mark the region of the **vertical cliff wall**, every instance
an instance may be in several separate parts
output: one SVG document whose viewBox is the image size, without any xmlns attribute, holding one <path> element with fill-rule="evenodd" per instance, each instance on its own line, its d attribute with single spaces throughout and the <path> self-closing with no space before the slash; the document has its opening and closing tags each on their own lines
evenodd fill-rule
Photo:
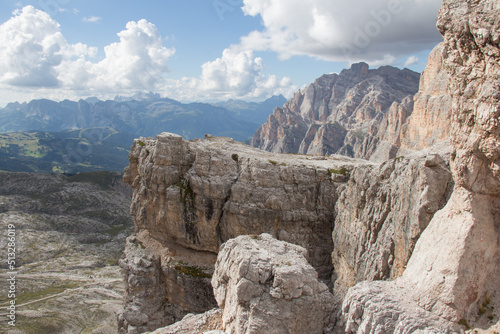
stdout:
<svg viewBox="0 0 500 334">
<path fill-rule="evenodd" d="M 432 146 L 442 141 L 446 141 L 450 138 L 452 101 L 450 90 L 450 76 L 444 68 L 443 58 L 446 57 L 446 50 L 443 43 L 439 43 L 432 51 L 429 56 L 427 65 L 421 76 L 418 93 L 413 97 L 414 101 L 413 111 L 401 129 L 399 146 L 402 152 L 407 149 L 414 150 L 421 150 Z"/>
<path fill-rule="evenodd" d="M 124 178 L 134 189 L 131 211 L 135 220 L 135 236 L 129 240 L 124 257 L 121 262 L 127 284 L 126 303 L 120 319 L 123 332 L 134 333 L 163 326 L 181 319 L 187 312 L 202 312 L 216 305 L 209 282 L 220 244 L 239 235 L 269 233 L 276 238 L 305 247 L 309 261 L 324 281 L 330 282 L 332 272 L 331 253 L 333 249 L 332 235 L 338 187 L 347 181 L 350 171 L 358 166 L 370 166 L 368 162 L 342 157 L 331 158 L 295 155 L 280 155 L 261 151 L 226 138 L 210 138 L 187 142 L 177 135 L 161 134 L 155 139 L 140 138 L 134 141 L 130 156 L 130 165 L 127 169 Z"/>
<path fill-rule="evenodd" d="M 362 281 L 383 280 L 394 279 L 401 276 L 412 253 L 418 239 L 436 212 L 445 206 L 453 189 L 453 182 L 447 162 L 439 154 L 429 153 L 392 159 L 374 168 L 361 167 L 354 169 L 348 182 L 339 189 L 339 198 L 337 202 L 335 226 L 332 236 L 334 247 L 332 258 L 334 268 L 335 294 L 342 299 L 348 288 Z"/>
<path fill-rule="evenodd" d="M 394 282 L 366 283 L 357 285 L 349 291 L 343 306 L 346 333 L 368 333 L 378 324 L 382 324 L 379 328 L 382 332 L 405 331 L 428 328 L 440 332 L 458 331 L 457 323 L 466 327 L 472 326 L 499 331 L 498 316 L 492 311 L 500 306 L 499 286 L 500 250 L 499 246 L 500 210 L 500 2 L 491 0 L 477 1 L 455 1 L 445 0 L 439 13 L 437 26 L 444 38 L 443 67 L 449 73 L 452 102 L 451 167 L 456 186 L 448 204 L 435 215 L 417 243 L 403 276 Z"/>
<path fill-rule="evenodd" d="M 171 324 L 190 312 L 202 312 L 216 306 L 210 281 L 219 247 L 223 242 L 241 235 L 267 233 L 278 239 L 302 246 L 307 250 L 307 258 L 323 281 L 334 287 L 337 298 L 342 298 L 347 288 L 364 279 L 387 279 L 399 276 L 413 250 L 415 242 L 435 212 L 446 203 L 452 184 L 446 156 L 425 152 L 415 156 L 399 157 L 381 164 L 339 156 L 324 157 L 308 155 L 278 154 L 261 151 L 226 138 L 208 138 L 188 142 L 176 135 L 164 133 L 156 138 L 136 138 L 132 147 L 129 166 L 123 178 L 134 190 L 131 208 L 135 221 L 135 235 L 128 240 L 124 257 L 120 262 L 126 280 L 126 292 L 124 310 L 119 319 L 123 333 L 137 333 Z"/>
</svg>

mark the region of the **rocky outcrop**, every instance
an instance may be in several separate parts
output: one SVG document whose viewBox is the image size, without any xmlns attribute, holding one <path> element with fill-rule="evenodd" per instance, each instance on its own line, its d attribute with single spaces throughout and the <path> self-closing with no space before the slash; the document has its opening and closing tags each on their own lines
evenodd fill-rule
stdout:
<svg viewBox="0 0 500 334">
<path fill-rule="evenodd" d="M 229 333 L 322 333 L 329 321 L 333 305 L 333 297 L 325 284 L 318 281 L 318 275 L 314 269 L 307 261 L 307 251 L 302 247 L 285 242 L 276 240 L 268 234 L 241 236 L 230 240 L 221 246 L 212 281 L 215 297 L 219 305 L 223 310 L 222 320 L 224 329 Z"/>
<path fill-rule="evenodd" d="M 210 138 L 188 142 L 177 136 L 164 133 L 157 140 L 141 138 L 134 141 L 125 180 L 134 188 L 132 209 L 135 219 L 135 239 L 131 238 L 121 264 L 128 282 L 125 309 L 122 319 L 123 331 L 131 333 L 146 329 L 158 319 L 180 320 L 186 313 L 211 309 L 219 304 L 222 315 L 188 316 L 177 326 L 203 326 L 212 321 L 231 331 L 253 331 L 251 325 L 287 330 L 284 325 L 296 326 L 293 321 L 278 321 L 278 314 L 289 314 L 297 300 L 309 294 L 311 272 L 308 268 L 298 276 L 287 276 L 288 265 L 278 266 L 272 261 L 287 255 L 282 250 L 270 257 L 268 247 L 260 244 L 258 234 L 268 233 L 279 240 L 302 246 L 308 254 L 291 245 L 287 253 L 301 253 L 318 273 L 319 279 L 333 281 L 334 299 L 323 296 L 320 300 L 330 300 L 335 308 L 341 303 L 341 321 L 333 321 L 327 327 L 337 326 L 335 332 L 360 333 L 456 333 L 465 326 L 500 327 L 494 308 L 500 308 L 500 249 L 499 245 L 500 199 L 500 49 L 500 4 L 492 0 L 474 2 L 444 0 L 437 25 L 445 40 L 431 55 L 429 68 L 422 78 L 422 87 L 414 102 L 419 104 L 414 113 L 412 94 L 402 94 L 397 79 L 390 85 L 362 64 L 340 74 L 324 76 L 273 114 L 253 142 L 260 147 L 277 152 L 287 152 L 287 147 L 324 155 L 325 138 L 334 143 L 334 152 L 370 158 L 395 156 L 396 151 L 420 149 L 448 137 L 438 129 L 449 123 L 445 117 L 431 126 L 426 121 L 440 114 L 449 103 L 446 87 L 451 95 L 451 154 L 447 154 L 446 145 L 432 147 L 418 154 L 406 154 L 380 164 L 333 156 L 327 157 L 267 153 L 223 138 Z M 386 67 L 376 71 L 396 76 L 406 72 L 398 72 Z M 209 276 L 215 288 L 214 299 L 209 293 Z M 207 303 L 198 302 L 194 291 L 203 295 Z M 376 87 L 384 87 L 389 94 L 376 94 Z M 154 288 L 144 287 L 141 282 L 156 284 Z M 127 309 L 147 316 L 140 319 Z M 315 313 L 325 320 L 321 307 Z M 242 237 L 227 241 L 246 233 L 255 237 Z M 301 308 L 306 314 L 311 307 Z"/>
<path fill-rule="evenodd" d="M 335 226 L 332 236 L 335 246 L 332 255 L 335 277 L 335 291 L 337 296 L 343 296 L 348 288 L 361 281 L 384 280 L 397 278 L 402 274 L 420 236 L 436 212 L 445 206 L 453 189 L 452 176 L 446 161 L 437 153 L 423 152 L 422 155 L 402 157 L 390 160 L 376 167 L 357 167 L 351 174 L 349 181 L 339 189 L 340 196 L 337 202 Z"/>
<path fill-rule="evenodd" d="M 172 325 L 156 330 L 152 334 L 165 334 L 182 333 L 186 334 L 263 333 L 279 334 L 290 333 L 322 333 L 329 326 L 333 307 L 333 296 L 326 285 L 318 280 L 317 273 L 307 260 L 307 251 L 302 247 L 275 239 L 269 234 L 240 236 L 225 243 L 221 246 L 212 280 L 215 297 L 220 308 L 211 310 L 198 315 L 188 314 L 180 321 Z"/>
<path fill-rule="evenodd" d="M 420 80 L 419 91 L 414 97 L 414 106 L 411 115 L 406 122 L 401 128 L 400 141 L 399 145 L 393 140 L 402 151 L 407 150 L 421 150 L 432 146 L 438 143 L 449 139 L 451 126 L 451 117 L 452 99 L 450 93 L 450 80 L 448 72 L 444 69 L 443 58 L 446 57 L 446 51 L 442 42 L 432 50 L 429 56 L 427 65 L 421 76 Z"/>
<path fill-rule="evenodd" d="M 327 155 L 337 153 L 359 158 L 371 159 L 380 162 L 395 157 L 400 141 L 400 131 L 413 109 L 413 96 L 418 90 L 419 74 L 406 69 L 402 70 L 387 66 L 371 71 L 365 63 L 353 64 L 350 70 L 344 70 L 339 74 L 330 74 L 322 76 L 304 90 L 299 92 L 281 108 L 276 108 L 265 124 L 261 126 L 252 139 L 252 145 L 267 151 L 282 153 L 295 153 Z"/>
<path fill-rule="evenodd" d="M 222 329 L 222 309 L 214 309 L 204 313 L 198 314 L 187 314 L 182 320 L 164 328 L 159 328 L 150 334 L 224 334 L 226 333 Z"/>
<path fill-rule="evenodd" d="M 458 322 L 467 327 L 476 325 L 486 329 L 498 322 L 498 317 L 491 310 L 500 306 L 500 298 L 498 294 L 500 254 L 499 240 L 500 204 L 500 179 L 499 175 L 500 155 L 500 87 L 499 83 L 500 71 L 500 33 L 500 5 L 497 1 L 487 0 L 474 2 L 445 0 L 438 16 L 438 27 L 444 38 L 444 67 L 450 78 L 450 90 L 452 98 L 451 167 L 456 186 L 450 200 L 444 209 L 436 213 L 416 245 L 403 276 L 394 282 L 370 283 L 351 289 L 343 305 L 344 319 L 349 323 L 368 323 L 365 327 L 350 325 L 350 332 L 363 333 L 372 333 L 381 309 L 385 307 L 384 300 L 389 299 L 432 314 L 444 321 Z M 379 327 L 381 332 L 395 328 L 398 317 L 395 312 L 386 312 L 384 327 Z M 412 319 L 399 327 L 399 332 L 408 331 L 416 325 L 416 320 Z M 366 297 L 375 293 L 384 295 L 377 300 L 366 301 Z M 426 324 L 432 327 L 430 316 Z M 406 299 L 398 298 L 406 295 Z"/>
<path fill-rule="evenodd" d="M 375 334 L 404 333 L 445 334 L 460 333 L 460 327 L 456 324 L 441 318 L 434 314 L 419 307 L 412 299 L 407 286 L 394 284 L 389 285 L 385 282 L 379 281 L 366 282 L 358 283 L 355 287 L 350 289 L 344 300 L 342 310 L 345 315 L 344 319 L 345 325 L 339 332 L 350 334 L 353 333 L 371 333 Z"/>
<path fill-rule="evenodd" d="M 130 157 L 130 165 L 123 178 L 134 188 L 131 210 L 135 220 L 135 242 L 129 241 L 121 265 L 128 283 L 124 312 L 121 319 L 124 332 L 133 333 L 137 330 L 154 329 L 158 327 L 157 319 L 164 319 L 162 326 L 181 319 L 186 313 L 206 311 L 216 305 L 209 285 L 220 244 L 239 235 L 268 233 L 278 239 L 302 246 L 307 250 L 307 258 L 323 280 L 330 282 L 332 273 L 331 253 L 333 249 L 332 235 L 338 187 L 347 181 L 350 171 L 358 166 L 372 165 L 368 162 L 342 157 L 321 157 L 273 154 L 261 151 L 226 138 L 208 138 L 188 142 L 175 135 L 164 133 L 156 139 L 141 138 L 134 141 Z M 140 320 L 132 315 L 136 312 L 142 313 Z M 158 283 L 162 288 L 153 288 Z M 138 248 L 137 241 L 144 249 Z"/>
<path fill-rule="evenodd" d="M 447 164 L 447 156 L 432 150 L 414 156 L 398 157 L 380 165 L 341 156 L 322 157 L 264 152 L 225 138 L 208 138 L 188 142 L 175 135 L 164 133 L 156 139 L 142 138 L 135 140 L 130 157 L 131 162 L 124 179 L 135 189 L 131 209 L 135 219 L 135 237 L 128 242 L 124 258 L 120 263 L 128 282 L 125 309 L 120 322 L 125 332 L 158 328 L 158 319 L 163 319 L 162 327 L 176 321 L 191 312 L 203 312 L 216 306 L 209 284 L 221 243 L 241 235 L 267 233 L 278 239 L 304 247 L 307 251 L 307 259 L 318 273 L 320 279 L 335 287 L 335 295 L 341 299 L 348 287 L 362 280 L 395 278 L 400 275 L 412 252 L 417 239 L 435 212 L 445 204 L 453 184 Z M 139 311 L 145 318 L 137 319 L 132 315 Z M 158 283 L 162 288 L 153 288 Z"/>
</svg>

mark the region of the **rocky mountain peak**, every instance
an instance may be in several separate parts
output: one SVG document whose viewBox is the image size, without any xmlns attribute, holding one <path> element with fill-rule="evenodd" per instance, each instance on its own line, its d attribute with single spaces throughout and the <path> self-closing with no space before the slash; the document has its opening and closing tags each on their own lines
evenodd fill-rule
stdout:
<svg viewBox="0 0 500 334">
<path fill-rule="evenodd" d="M 358 73 L 367 75 L 369 70 L 369 66 L 367 63 L 361 62 L 360 63 L 356 63 L 351 65 L 351 71 L 357 74 Z"/>
<path fill-rule="evenodd" d="M 353 157 L 380 160 L 386 159 L 394 156 L 398 139 L 393 139 L 399 134 L 400 128 L 412 111 L 412 97 L 418 90 L 420 75 L 407 69 L 402 70 L 389 66 L 385 66 L 378 69 L 370 69 L 366 63 L 352 64 L 350 69 L 344 70 L 339 74 L 328 74 L 321 77 L 302 91 L 298 91 L 282 108 L 276 108 L 265 124 L 261 126 L 252 139 L 252 145 L 268 151 L 280 153 L 295 153 L 329 155 L 339 153 Z"/>
</svg>

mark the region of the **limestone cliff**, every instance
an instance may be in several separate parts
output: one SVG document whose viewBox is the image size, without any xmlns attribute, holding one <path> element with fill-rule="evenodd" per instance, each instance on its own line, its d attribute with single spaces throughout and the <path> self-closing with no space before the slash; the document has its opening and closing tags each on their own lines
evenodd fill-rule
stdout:
<svg viewBox="0 0 500 334">
<path fill-rule="evenodd" d="M 219 248 L 222 243 L 239 235 L 269 233 L 279 239 L 302 246 L 308 251 L 308 259 L 323 280 L 330 281 L 332 273 L 331 253 L 333 249 L 332 235 L 338 186 L 347 181 L 350 171 L 357 166 L 370 166 L 368 162 L 342 157 L 321 157 L 275 154 L 261 151 L 226 138 L 211 138 L 187 142 L 179 136 L 164 133 L 156 139 L 141 138 L 134 141 L 130 157 L 130 165 L 127 169 L 124 178 L 134 189 L 131 211 L 135 220 L 135 235 L 127 244 L 125 256 L 120 263 L 124 271 L 127 291 L 125 308 L 120 320 L 125 332 L 134 333 L 159 327 L 180 319 L 188 312 L 201 312 L 215 306 L 209 278 L 212 273 Z"/>
<path fill-rule="evenodd" d="M 252 139 L 252 145 L 267 151 L 282 153 L 297 153 L 326 155 L 338 153 L 358 158 L 371 158 L 380 162 L 394 157 L 398 147 L 401 128 L 413 109 L 413 95 L 418 91 L 419 74 L 406 69 L 401 70 L 388 66 L 373 70 L 369 69 L 366 63 L 353 64 L 349 70 L 344 70 L 339 74 L 328 74 L 319 78 L 305 89 L 299 92 L 281 108 L 276 108 L 265 124 L 261 126 Z"/>
<path fill-rule="evenodd" d="M 446 162 L 439 154 L 430 153 L 413 156 L 399 157 L 375 167 L 357 167 L 351 174 L 349 181 L 338 189 L 340 195 L 336 205 L 336 216 L 332 238 L 335 246 L 332 255 L 334 270 L 335 290 L 337 297 L 343 297 L 348 288 L 363 280 L 384 280 L 397 278 L 402 274 L 418 239 L 436 212 L 445 206 L 453 189 L 453 182 L 449 168 Z"/>
<path fill-rule="evenodd" d="M 135 219 L 135 234 L 127 243 L 125 256 L 120 262 L 126 281 L 126 302 L 120 321 L 124 333 L 136 333 L 161 327 L 181 319 L 186 313 L 206 311 L 216 305 L 210 281 L 221 243 L 241 235 L 267 233 L 278 239 L 302 246 L 307 250 L 307 258 L 324 282 L 335 288 L 336 297 L 341 299 L 347 288 L 364 279 L 385 279 L 399 276 L 407 261 L 420 234 L 436 211 L 446 203 L 452 183 L 446 157 L 429 151 L 413 156 L 399 157 L 381 165 L 342 156 L 323 157 L 291 154 L 278 154 L 261 151 L 226 138 L 208 138 L 186 142 L 180 136 L 164 133 L 156 138 L 136 138 L 132 147 L 129 166 L 124 177 L 134 190 L 131 210 Z"/>
<path fill-rule="evenodd" d="M 414 97 L 414 105 L 412 113 L 405 123 L 401 128 L 400 139 L 400 144 L 396 143 L 403 151 L 407 149 L 414 150 L 421 150 L 432 146 L 442 141 L 448 140 L 450 135 L 452 99 L 450 93 L 449 82 L 450 80 L 449 75 L 444 68 L 443 59 L 446 55 L 446 51 L 442 42 L 432 50 L 429 56 L 427 65 L 420 78 L 419 91 Z"/>
<path fill-rule="evenodd" d="M 456 186 L 450 200 L 442 210 L 436 213 L 416 245 L 403 276 L 395 281 L 358 285 L 349 291 L 343 305 L 347 333 L 373 333 L 373 328 L 378 328 L 378 332 L 406 332 L 416 328 L 432 328 L 439 332 L 447 332 L 456 327 L 457 322 L 466 327 L 475 326 L 495 332 L 499 330 L 498 316 L 492 311 L 500 306 L 500 297 L 498 293 L 500 260 L 499 234 L 500 214 L 500 104 L 500 2 L 492 0 L 474 1 L 457 1 L 445 0 L 439 13 L 437 26 L 444 38 L 443 66 L 449 75 L 452 101 L 451 167 Z M 387 310 L 387 302 L 395 306 Z M 424 319 L 418 314 L 429 314 Z"/>
</svg>

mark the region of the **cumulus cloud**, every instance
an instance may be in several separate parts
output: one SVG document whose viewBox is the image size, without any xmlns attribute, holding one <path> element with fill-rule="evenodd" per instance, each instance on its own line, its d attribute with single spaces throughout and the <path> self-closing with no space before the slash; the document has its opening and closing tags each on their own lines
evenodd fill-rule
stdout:
<svg viewBox="0 0 500 334">
<path fill-rule="evenodd" d="M 97 49 L 81 43 L 68 44 L 61 32 L 59 24 L 46 13 L 27 5 L 21 10 L 16 10 L 12 18 L 0 26 L 0 82 L 9 86 L 56 87 L 65 90 L 77 90 L 91 92 L 123 92 L 127 90 L 153 90 L 167 71 L 166 63 L 176 50 L 164 47 L 162 38 L 155 25 L 145 20 L 127 23 L 126 29 L 118 33 L 120 41 L 106 46 L 104 59 L 96 61 Z"/>
<path fill-rule="evenodd" d="M 124 30 L 118 32 L 119 41 L 108 45 L 104 49 L 104 58 L 97 59 L 98 49 L 81 43 L 69 44 L 61 33 L 59 24 L 46 13 L 30 6 L 14 12 L 12 18 L 0 26 L 0 84 L 3 89 L 15 89 L 19 92 L 33 92 L 34 87 L 40 97 L 54 97 L 71 98 L 89 96 L 108 98 L 118 94 L 134 93 L 138 91 L 162 91 L 168 96 L 184 100 L 217 100 L 234 98 L 251 99 L 262 99 L 274 94 L 290 95 L 296 89 L 289 79 L 266 74 L 263 59 L 255 56 L 253 51 L 230 48 L 224 50 L 221 57 L 202 65 L 200 78 L 168 79 L 167 61 L 176 53 L 174 48 L 168 48 L 163 45 L 164 40 L 155 25 L 143 19 L 136 22 L 128 22 Z M 89 19 L 90 23 L 99 19 Z"/>
<path fill-rule="evenodd" d="M 81 20 L 84 22 L 89 23 L 97 23 L 101 21 L 103 19 L 100 17 L 95 16 L 91 16 L 89 17 L 85 17 Z"/>
<path fill-rule="evenodd" d="M 251 100 L 260 99 L 279 94 L 289 95 L 297 88 L 291 85 L 291 81 L 288 77 L 280 78 L 274 75 L 265 75 L 263 59 L 259 57 L 255 57 L 252 50 L 239 51 L 229 48 L 223 51 L 222 56 L 213 61 L 207 62 L 202 65 L 202 73 L 200 78 L 184 78 L 171 84 L 166 86 L 166 93 L 174 91 L 177 96 L 180 96 L 185 99 L 221 100 L 233 98 L 237 98 Z"/>
<path fill-rule="evenodd" d="M 373 0 L 368 2 L 360 0 L 344 1 L 336 0 L 244 0 L 243 12 L 247 15 L 261 17 L 264 27 L 263 31 L 254 31 L 241 39 L 240 49 L 271 50 L 277 52 L 283 60 L 295 55 L 306 55 L 329 61 L 344 61 L 351 62 L 363 60 L 373 64 L 390 61 L 398 57 L 431 48 L 442 39 L 435 27 L 436 16 L 442 1 L 434 0 L 415 0 L 411 1 L 393 0 Z"/>
<path fill-rule="evenodd" d="M 106 87 L 116 90 L 131 90 L 135 89 L 144 90 L 150 90 L 155 89 L 157 84 L 167 72 L 166 62 L 175 52 L 174 48 L 169 49 L 163 46 L 161 36 L 155 25 L 143 19 L 137 22 L 127 22 L 126 29 L 118 33 L 120 41 L 109 45 L 105 47 L 105 58 L 98 63 L 90 67 L 90 71 L 95 79 L 94 85 L 98 87 Z"/>
<path fill-rule="evenodd" d="M 58 85 L 57 72 L 54 68 L 62 62 L 63 56 L 63 49 L 66 42 L 59 30 L 59 24 L 51 19 L 49 15 L 29 6 L 20 10 L 16 10 L 13 17 L 0 26 L 0 81 L 13 86 L 28 86 L 49 87 Z"/>
<path fill-rule="evenodd" d="M 414 56 L 409 56 L 411 57 L 408 57 L 404 64 L 404 67 L 406 67 L 417 64 L 419 60 L 418 57 Z"/>
</svg>

